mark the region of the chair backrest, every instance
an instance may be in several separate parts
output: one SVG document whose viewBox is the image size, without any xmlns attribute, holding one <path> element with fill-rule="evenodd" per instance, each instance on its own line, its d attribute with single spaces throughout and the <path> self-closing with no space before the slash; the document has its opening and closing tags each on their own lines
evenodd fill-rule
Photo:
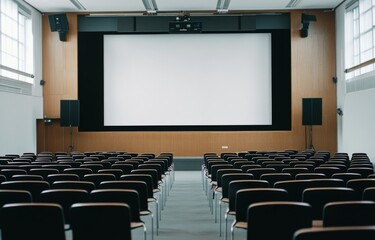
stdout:
<svg viewBox="0 0 375 240">
<path fill-rule="evenodd" d="M 26 180 L 39 181 L 44 181 L 44 178 L 42 176 L 38 175 L 33 175 L 27 174 L 29 175 L 13 175 L 10 180 L 11 181 L 22 181 Z"/>
<path fill-rule="evenodd" d="M 65 222 L 69 224 L 70 222 L 70 216 L 69 211 L 71 206 L 75 203 L 79 203 L 88 202 L 89 200 L 89 195 L 87 191 L 86 190 L 78 189 L 49 189 L 51 190 L 46 190 L 40 193 L 40 202 L 53 203 L 59 204 L 63 209 L 64 214 L 65 218 Z"/>
<path fill-rule="evenodd" d="M 365 167 L 352 167 L 348 168 L 347 172 L 350 173 L 355 173 L 362 174 L 360 175 L 364 178 L 366 178 L 370 175 L 374 173 L 374 169 L 373 168 Z"/>
<path fill-rule="evenodd" d="M 162 179 L 163 169 L 162 171 L 162 166 L 161 166 L 158 164 L 140 164 L 138 167 L 138 169 L 152 169 L 157 170 L 158 174 L 158 181 L 161 181 Z"/>
<path fill-rule="evenodd" d="M 0 218 L 0 222 L 2 233 L 2 240 L 21 240 L 28 239 L 51 240 L 51 239 L 58 240 L 65 240 L 63 213 L 62 209 L 58 204 L 44 203 L 15 203 L 13 204 L 7 204 L 2 207 Z"/>
<path fill-rule="evenodd" d="M 129 181 L 107 181 L 103 182 L 99 185 L 98 189 L 129 189 L 136 190 L 138 193 L 139 198 L 140 202 L 140 210 L 143 211 L 148 211 L 148 198 L 152 198 L 153 196 L 152 187 L 150 192 L 146 182 L 142 181 L 133 181 L 127 180 Z"/>
<path fill-rule="evenodd" d="M 288 173 L 291 174 L 292 178 L 295 179 L 295 176 L 298 174 L 304 173 L 308 173 L 311 171 L 307 168 L 285 168 L 281 171 L 284 173 Z"/>
<path fill-rule="evenodd" d="M 290 180 L 294 179 L 290 173 L 270 173 L 266 174 L 262 174 L 260 178 L 260 180 L 264 180 L 268 182 L 270 187 L 273 187 L 274 183 L 279 181 L 283 181 Z"/>
<path fill-rule="evenodd" d="M 237 191 L 236 198 L 236 204 L 235 208 L 236 216 L 236 222 L 247 222 L 247 211 L 250 205 L 256 203 L 260 202 L 279 201 L 288 201 L 288 193 L 285 189 L 269 188 L 256 188 L 252 189 L 242 189 Z"/>
<path fill-rule="evenodd" d="M 80 189 L 85 190 L 88 192 L 90 192 L 96 188 L 94 183 L 86 181 L 56 181 L 52 184 L 51 189 Z"/>
<path fill-rule="evenodd" d="M 23 169 L 1 169 L 0 172 L 0 174 L 5 176 L 7 180 L 10 180 L 13 175 L 26 175 L 27 173 L 27 171 Z M 8 167 L 7 165 L 6 167 Z"/>
<path fill-rule="evenodd" d="M 120 178 L 120 180 L 129 181 L 141 181 L 145 182 L 148 188 L 148 192 L 150 193 L 150 187 L 148 186 L 151 186 L 153 190 L 154 189 L 158 189 L 158 185 L 156 185 L 156 188 L 154 188 L 154 183 L 153 178 L 151 175 L 147 174 L 125 174 L 127 175 L 122 175 Z"/>
<path fill-rule="evenodd" d="M 249 163 L 250 164 L 246 164 L 241 166 L 241 170 L 245 173 L 248 171 L 246 170 L 258 168 L 262 168 L 263 167 L 259 164 Z"/>
<path fill-rule="evenodd" d="M 332 175 L 336 173 L 345 172 L 345 170 L 341 170 L 340 168 L 336 167 L 316 167 L 314 170 L 314 172 L 318 173 L 322 173 L 326 175 L 327 177 L 331 177 Z"/>
<path fill-rule="evenodd" d="M 263 180 L 234 180 L 229 183 L 229 192 L 228 196 L 229 200 L 229 211 L 235 211 L 236 201 L 236 195 L 238 191 L 242 189 L 261 188 L 268 188 L 271 186 L 270 185 L 267 181 Z"/>
<path fill-rule="evenodd" d="M 0 190 L 0 208 L 6 204 L 13 203 L 31 203 L 32 201 L 32 196 L 30 192 L 23 190 Z"/>
<path fill-rule="evenodd" d="M 238 180 L 250 180 L 254 179 L 253 175 L 248 173 L 231 173 L 227 174 L 224 174 L 221 179 L 222 183 L 222 198 L 228 198 L 229 196 L 229 185 L 231 181 Z"/>
<path fill-rule="evenodd" d="M 317 179 L 322 179 L 327 178 L 325 174 L 321 173 L 298 173 L 300 174 L 296 174 L 295 178 L 296 180 L 300 180 Z"/>
<path fill-rule="evenodd" d="M 274 168 L 258 168 L 256 169 L 251 169 L 247 170 L 247 173 L 249 173 L 253 175 L 254 177 L 254 179 L 260 179 L 260 178 L 262 174 L 271 173 L 276 173 L 276 169 Z"/>
<path fill-rule="evenodd" d="M 113 169 L 121 169 L 123 173 L 124 174 L 128 174 L 133 170 L 135 169 L 133 165 L 132 164 L 120 163 L 114 163 L 116 164 L 112 164 L 111 167 Z"/>
<path fill-rule="evenodd" d="M 363 192 L 362 199 L 362 200 L 375 201 L 375 187 L 367 187 L 369 188 L 365 188 Z"/>
<path fill-rule="evenodd" d="M 332 202 L 347 201 L 351 201 L 355 200 L 356 196 L 354 190 L 348 188 L 344 188 L 325 187 L 321 188 L 308 188 L 303 191 L 302 201 L 312 205 L 313 217 L 314 220 L 322 220 L 323 207 L 328 203 Z"/>
<path fill-rule="evenodd" d="M 348 201 L 344 202 L 335 202 L 329 203 L 324 206 L 323 215 L 323 227 L 344 226 L 358 226 L 375 225 L 375 214 L 374 216 L 375 208 L 375 202 L 369 201 Z"/>
<path fill-rule="evenodd" d="M 345 173 L 337 173 L 332 175 L 332 178 L 338 179 L 342 179 L 345 183 L 346 184 L 349 180 L 362 178 L 361 174 L 357 173 L 351 173 L 347 172 Z"/>
<path fill-rule="evenodd" d="M 217 182 L 217 174 L 218 170 L 225 169 L 233 169 L 233 166 L 231 164 L 225 163 L 227 164 L 220 164 L 212 165 L 211 168 L 211 181 L 213 181 Z"/>
<path fill-rule="evenodd" d="M 366 188 L 371 187 L 375 187 L 375 179 L 371 178 L 360 178 L 362 179 L 357 179 L 349 180 L 347 183 L 347 187 L 355 190 L 357 195 L 357 200 L 361 200 L 363 195 L 363 192 Z"/>
<path fill-rule="evenodd" d="M 116 179 L 115 175 L 111 174 L 99 173 L 96 173 L 92 174 L 88 174 L 83 177 L 83 181 L 89 181 L 94 183 L 97 188 L 101 182 L 106 181 L 112 181 L 116 180 Z"/>
<path fill-rule="evenodd" d="M 263 203 L 254 203 L 248 208 L 247 229 L 247 240 L 254 240 L 275 239 L 280 240 L 291 240 L 295 231 L 304 228 L 312 227 L 312 213 L 311 206 L 305 203 L 295 202 L 265 202 Z"/>
<path fill-rule="evenodd" d="M 50 188 L 50 186 L 48 182 L 44 181 L 28 181 L 24 180 L 26 181 L 7 181 L 0 184 L 0 189 L 4 189 L 21 190 L 25 190 L 30 192 L 32 196 L 33 201 L 36 202 L 39 200 L 39 196 L 41 192 Z"/>
<path fill-rule="evenodd" d="M 143 174 L 150 175 L 152 178 L 152 187 L 153 189 L 157 189 L 158 187 L 158 174 L 157 170 L 153 169 L 135 169 L 130 172 L 130 174 Z M 125 175 L 127 175 L 126 173 Z M 121 177 L 120 178 L 121 180 Z"/>
<path fill-rule="evenodd" d="M 42 176 L 44 180 L 46 180 L 48 175 L 51 174 L 57 174 L 60 172 L 56 169 L 48 168 L 34 168 L 29 170 L 29 174 L 35 175 L 39 175 Z"/>
<path fill-rule="evenodd" d="M 122 170 L 120 169 L 101 169 L 97 171 L 99 172 L 97 173 L 102 174 L 113 174 L 115 176 L 116 180 L 120 179 L 121 175 L 123 175 L 124 174 Z"/>
<path fill-rule="evenodd" d="M 63 173 L 64 169 L 69 168 L 73 167 L 72 166 L 68 164 L 60 164 L 52 163 L 54 164 L 43 165 L 42 168 L 49 168 L 56 169 L 60 172 L 58 173 Z"/>
<path fill-rule="evenodd" d="M 66 174 L 61 173 L 57 174 L 51 174 L 47 176 L 47 180 L 51 186 L 55 181 L 78 181 L 80 180 L 78 175 L 74 174 Z"/>
<path fill-rule="evenodd" d="M 373 240 L 375 236 L 375 226 L 363 226 L 359 227 L 355 226 L 348 227 L 333 227 L 315 228 L 301 229 L 295 232 L 293 240 L 321 240 L 325 239 L 334 240 L 351 240 L 355 239 L 366 240 Z"/>
<path fill-rule="evenodd" d="M 312 180 L 290 180 L 288 181 L 284 181 L 276 182 L 274 185 L 275 188 L 279 188 L 284 189 L 288 192 L 290 202 L 291 201 L 295 201 L 300 202 L 302 199 L 302 191 L 310 186 L 310 181 Z"/>
<path fill-rule="evenodd" d="M 88 174 L 92 174 L 93 172 L 90 168 L 86 168 L 80 167 L 78 168 L 70 168 L 64 169 L 63 173 L 71 174 L 75 174 L 79 176 L 80 180 L 83 180 L 84 175 Z"/>
<path fill-rule="evenodd" d="M 96 190 L 93 190 L 90 194 L 90 198 L 91 202 L 115 202 L 128 204 L 130 208 L 131 216 L 131 222 L 141 222 L 140 215 L 140 202 L 138 192 L 134 190 L 126 189 L 128 190 L 122 189 L 100 189 Z"/>
<path fill-rule="evenodd" d="M 131 239 L 131 230 L 130 209 L 129 205 L 122 203 L 76 203 L 71 208 L 71 226 L 74 240 L 100 240 L 104 239 L 119 240 Z"/>
<path fill-rule="evenodd" d="M 235 173 L 242 173 L 242 170 L 240 169 L 228 168 L 230 169 L 221 169 L 217 171 L 217 188 L 222 187 L 222 177 L 224 174 Z"/>
</svg>

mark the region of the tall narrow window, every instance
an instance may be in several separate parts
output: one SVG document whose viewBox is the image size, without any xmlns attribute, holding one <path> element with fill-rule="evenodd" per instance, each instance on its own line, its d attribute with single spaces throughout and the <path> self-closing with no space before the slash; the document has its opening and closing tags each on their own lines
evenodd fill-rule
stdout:
<svg viewBox="0 0 375 240">
<path fill-rule="evenodd" d="M 33 43 L 32 26 L 31 13 L 26 9 L 12 0 L 1 0 L 0 5 L 0 56 L 1 54 L 0 63 L 0 77 L 6 79 L 16 80 L 33 83 L 33 79 L 27 75 L 33 73 Z"/>
</svg>

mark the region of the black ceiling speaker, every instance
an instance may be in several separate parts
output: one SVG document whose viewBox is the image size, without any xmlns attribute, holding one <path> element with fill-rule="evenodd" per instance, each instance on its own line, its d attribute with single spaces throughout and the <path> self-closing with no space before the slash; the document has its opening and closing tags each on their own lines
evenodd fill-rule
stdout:
<svg viewBox="0 0 375 240">
<path fill-rule="evenodd" d="M 66 41 L 66 35 L 69 29 L 68 20 L 66 14 L 57 14 L 53 15 L 50 15 L 48 16 L 49 20 L 50 28 L 52 32 L 58 31 L 57 32 L 59 33 L 59 37 L 60 41 Z"/>
<path fill-rule="evenodd" d="M 308 31 L 310 22 L 314 22 L 317 21 L 316 16 L 313 15 L 303 14 L 301 16 L 302 29 L 301 27 L 300 34 L 302 38 L 306 38 L 308 35 Z"/>
</svg>

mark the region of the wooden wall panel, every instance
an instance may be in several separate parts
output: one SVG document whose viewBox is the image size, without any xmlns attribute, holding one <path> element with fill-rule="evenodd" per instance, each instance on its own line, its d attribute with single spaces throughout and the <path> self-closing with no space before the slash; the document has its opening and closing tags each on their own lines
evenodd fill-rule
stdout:
<svg viewBox="0 0 375 240">
<path fill-rule="evenodd" d="M 300 38 L 299 34 L 301 15 L 302 11 L 292 11 L 291 16 L 292 94 L 292 131 L 254 131 L 232 132 L 78 132 L 75 127 L 73 135 L 75 150 L 84 151 L 120 151 L 143 152 L 172 152 L 177 156 L 200 156 L 206 152 L 218 152 L 252 150 L 264 150 L 305 149 L 305 128 L 302 124 L 302 97 L 323 97 L 323 126 L 313 126 L 313 141 L 316 150 L 327 150 L 333 152 L 337 151 L 336 128 L 336 87 L 331 80 L 335 73 L 335 20 L 333 12 L 309 11 L 309 13 L 317 16 L 318 21 L 310 24 L 309 38 Z M 59 99 L 77 99 L 77 18 L 75 14 L 68 14 L 70 30 L 68 36 L 67 42 L 59 42 L 57 33 L 49 32 L 48 19 L 44 16 L 43 23 L 43 46 L 44 78 L 46 82 L 44 89 L 44 113 L 49 117 L 59 117 Z M 68 151 L 70 143 L 69 137 L 69 128 L 60 128 L 58 123 L 48 125 L 48 129 L 44 129 L 47 143 L 45 151 Z M 227 150 L 221 147 L 228 146 Z M 44 140 L 38 138 L 38 142 Z"/>
</svg>

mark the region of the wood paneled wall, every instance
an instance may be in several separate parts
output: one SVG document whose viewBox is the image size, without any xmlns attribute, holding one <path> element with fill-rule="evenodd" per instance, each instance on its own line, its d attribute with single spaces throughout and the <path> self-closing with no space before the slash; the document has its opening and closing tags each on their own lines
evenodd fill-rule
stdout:
<svg viewBox="0 0 375 240">
<path fill-rule="evenodd" d="M 302 98 L 311 97 L 323 97 L 323 126 L 313 126 L 313 143 L 316 150 L 327 150 L 333 152 L 337 152 L 336 105 L 336 87 L 332 80 L 335 75 L 335 21 L 334 12 L 310 11 L 308 12 L 317 16 L 318 21 L 310 24 L 309 34 L 308 38 L 300 38 L 299 31 L 301 27 L 301 11 L 291 11 L 291 18 L 292 94 L 292 131 L 258 131 L 224 132 L 78 132 L 76 127 L 73 132 L 74 140 L 74 150 L 83 151 L 116 151 L 149 152 L 157 153 L 164 152 L 172 152 L 177 156 L 200 156 L 207 152 L 234 152 L 246 150 L 276 150 L 293 149 L 304 150 L 306 145 L 305 128 L 302 124 Z M 77 14 L 68 14 L 70 28 L 66 42 L 60 42 L 57 33 L 50 32 L 47 17 L 43 17 L 43 77 L 46 82 L 44 86 L 44 115 L 49 118 L 59 118 L 60 106 L 60 99 L 77 99 Z M 41 120 L 38 124 L 38 151 L 68 151 L 70 143 L 70 133 L 68 128 L 61 128 L 58 122 L 45 123 Z M 221 147 L 228 146 L 227 150 Z"/>
</svg>

